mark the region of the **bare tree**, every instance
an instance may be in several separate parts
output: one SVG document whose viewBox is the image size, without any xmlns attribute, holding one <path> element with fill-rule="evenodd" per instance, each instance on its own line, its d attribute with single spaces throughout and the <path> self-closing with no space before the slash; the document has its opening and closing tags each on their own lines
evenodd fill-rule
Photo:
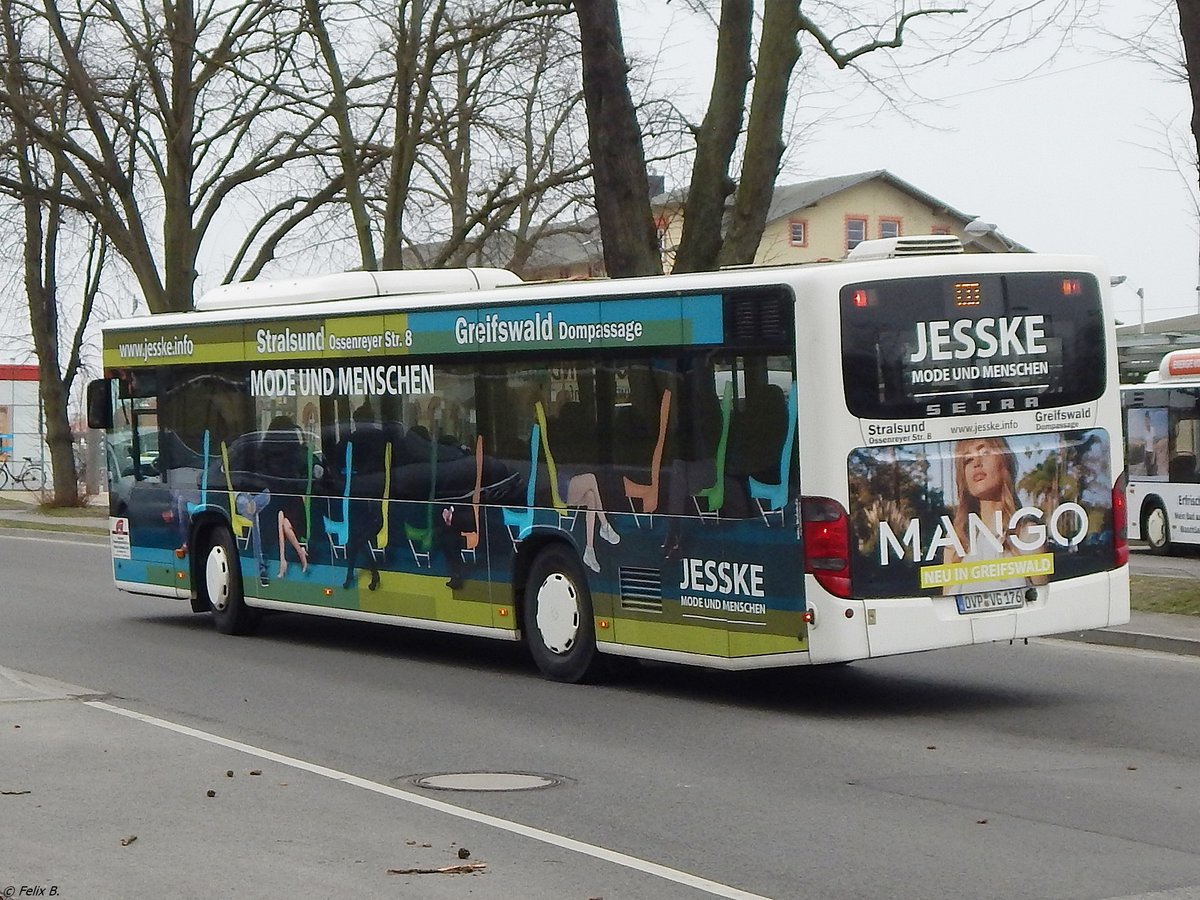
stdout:
<svg viewBox="0 0 1200 900">
<path fill-rule="evenodd" d="M 878 86 L 887 81 L 862 69 L 866 58 L 906 47 L 919 20 L 938 22 L 958 16 L 965 21 L 939 50 L 923 49 L 922 63 L 968 48 L 1005 48 L 1051 28 L 1064 28 L 1081 13 L 1067 0 L 998 1 L 977 5 L 971 14 L 964 5 L 896 2 L 893 12 L 881 20 L 871 20 L 872 4 L 762 0 L 760 14 L 752 0 L 723 0 L 719 3 L 716 72 L 704 120 L 693 127 L 695 154 L 692 176 L 683 208 L 683 228 L 674 266 L 676 271 L 693 271 L 753 262 L 785 148 L 785 127 L 789 105 L 795 103 L 794 74 L 806 46 L 838 68 L 851 70 Z M 644 183 L 644 153 L 635 110 L 629 101 L 628 66 L 621 48 L 617 0 L 568 0 L 576 10 L 584 49 L 584 87 L 588 102 L 592 153 L 596 163 L 595 187 L 610 275 L 636 275 L 653 268 L 645 261 L 658 253 L 649 207 L 643 195 L 628 188 Z M 687 5 L 707 11 L 710 1 L 691 0 Z M 608 257 L 610 240 L 618 243 L 621 253 Z"/>
<path fill-rule="evenodd" d="M 577 221 L 591 209 L 590 160 L 578 135 L 585 133 L 577 66 L 579 43 L 576 35 L 563 27 L 571 22 L 564 14 L 513 18 L 511 10 L 487 5 L 463 10 L 451 20 L 458 33 L 487 35 L 484 39 L 461 42 L 447 55 L 444 74 L 430 90 L 426 140 L 418 162 L 422 195 L 429 220 L 437 229 L 448 216 L 448 239 L 431 243 L 436 252 L 426 255 L 426 266 L 462 265 L 472 261 L 500 264 L 520 274 L 538 242 L 553 235 L 579 229 Z M 409 244 L 415 255 L 423 255 L 409 235 Z"/>
<path fill-rule="evenodd" d="M 276 0 L 251 0 L 237 4 L 183 0 L 163 7 L 123 0 L 7 0 L 7 12 L 39 23 L 41 42 L 21 47 L 31 82 L 62 85 L 79 115 L 69 128 L 48 118 L 30 96 L 4 90 L 0 104 L 63 174 L 62 182 L 42 182 L 36 188 L 36 198 L 79 211 L 95 221 L 104 237 L 127 262 L 151 312 L 189 309 L 202 246 L 217 222 L 228 226 L 230 206 L 266 190 L 262 184 L 286 168 L 317 153 L 307 141 L 322 120 L 302 98 L 286 90 L 308 66 L 298 56 L 299 12 Z M 20 192 L 30 185 L 0 177 L 0 188 Z"/>
<path fill-rule="evenodd" d="M 1179 31 L 1182 42 L 1185 69 L 1192 100 L 1191 132 L 1200 159 L 1200 0 L 1177 0 Z M 1200 170 L 1196 172 L 1197 184 L 1200 185 Z"/>
<path fill-rule="evenodd" d="M 1147 148 L 1165 161 L 1165 168 L 1177 174 L 1186 188 L 1194 229 L 1200 231 L 1200 0 L 1161 0 L 1137 19 L 1134 28 L 1117 32 L 1105 30 L 1104 35 L 1131 57 L 1154 68 L 1168 81 L 1188 84 L 1193 105 L 1187 126 L 1174 119 L 1167 121 L 1155 118 L 1148 127 L 1155 138 Z"/>
<path fill-rule="evenodd" d="M 399 4 L 309 2 L 305 5 L 308 27 L 319 50 L 326 97 L 345 190 L 336 202 L 345 203 L 362 268 L 460 265 L 469 260 L 520 259 L 527 251 L 516 252 L 548 227 L 546 209 L 560 216 L 580 203 L 590 171 L 586 156 L 572 143 L 579 88 L 569 88 L 578 38 L 563 31 L 564 10 L 534 8 L 514 0 L 499 3 L 404 0 Z M 331 34 L 373 34 L 374 42 L 333 40 Z"/>
<path fill-rule="evenodd" d="M 35 141 L 23 121 L 14 118 L 0 146 L 0 167 L 8 192 L 20 206 L 20 237 L 22 272 L 34 349 L 38 362 L 38 382 L 53 477 L 53 503 L 62 506 L 76 506 L 80 503 L 69 408 L 72 387 L 80 371 L 83 340 L 105 268 L 106 248 L 94 223 L 86 226 L 85 259 L 77 321 L 65 334 L 61 300 L 60 255 L 76 249 L 71 239 L 71 219 L 78 225 L 82 218 L 62 202 L 41 200 L 42 196 L 59 197 L 69 190 L 66 173 Z M 40 107 L 43 122 L 53 122 L 60 131 L 72 127 L 77 113 L 68 94 L 57 85 L 38 83 L 27 67 L 23 38 L 31 20 L 13 15 L 14 9 L 6 5 L 0 17 L 5 63 L 1 79 L 5 92 Z"/>
<path fill-rule="evenodd" d="M 642 136 L 629 86 L 628 65 L 623 46 L 617 0 L 578 0 L 573 4 L 579 23 L 582 46 L 582 74 L 589 129 L 589 147 L 593 162 L 596 204 L 602 238 L 606 271 L 615 276 L 659 274 L 663 271 L 657 235 L 649 204 L 649 187 Z"/>
</svg>

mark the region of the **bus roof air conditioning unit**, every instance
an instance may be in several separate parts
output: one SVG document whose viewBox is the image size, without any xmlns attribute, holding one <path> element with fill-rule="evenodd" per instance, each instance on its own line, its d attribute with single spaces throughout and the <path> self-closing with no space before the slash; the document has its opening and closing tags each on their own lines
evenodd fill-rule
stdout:
<svg viewBox="0 0 1200 900">
<path fill-rule="evenodd" d="M 461 268 L 417 270 L 359 271 L 299 277 L 288 279 L 245 281 L 222 285 L 203 294 L 195 303 L 195 310 L 203 311 L 377 297 L 395 295 L 485 290 L 501 286 L 521 283 L 520 277 L 504 269 L 492 268 Z"/>
<path fill-rule="evenodd" d="M 948 255 L 964 253 L 963 246 L 957 235 L 925 235 L 903 236 L 862 241 L 847 253 L 846 260 L 850 261 L 897 258 L 915 256 Z"/>
</svg>

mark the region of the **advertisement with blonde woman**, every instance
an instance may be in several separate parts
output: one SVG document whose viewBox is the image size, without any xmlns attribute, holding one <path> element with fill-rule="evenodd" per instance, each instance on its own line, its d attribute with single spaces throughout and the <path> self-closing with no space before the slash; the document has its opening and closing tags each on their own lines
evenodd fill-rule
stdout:
<svg viewBox="0 0 1200 900">
<path fill-rule="evenodd" d="M 1035 544 L 1031 522 L 1022 519 L 1015 533 L 1021 544 L 1009 541 L 1008 524 L 1016 520 L 1018 467 L 1016 458 L 1004 438 L 972 438 L 956 442 L 954 454 L 954 477 L 956 492 L 953 523 L 958 542 L 944 550 L 943 564 L 982 563 L 1005 557 L 1023 555 L 1015 546 Z M 963 585 L 948 584 L 941 589 L 944 594 L 953 595 L 969 591 L 974 593 L 1024 587 L 1031 584 L 1045 584 L 1047 579 L 1044 575 L 1017 576 Z M 971 530 L 974 519 L 982 523 L 982 529 Z M 959 556 L 958 545 L 968 549 L 964 556 Z"/>
<path fill-rule="evenodd" d="M 1006 437 L 985 434 L 958 440 L 859 448 L 848 456 L 854 589 L 858 596 L 957 596 L 961 613 L 1021 604 L 1026 589 L 1064 578 L 1105 570 L 1113 554 L 1111 440 L 1103 428 Z"/>
</svg>

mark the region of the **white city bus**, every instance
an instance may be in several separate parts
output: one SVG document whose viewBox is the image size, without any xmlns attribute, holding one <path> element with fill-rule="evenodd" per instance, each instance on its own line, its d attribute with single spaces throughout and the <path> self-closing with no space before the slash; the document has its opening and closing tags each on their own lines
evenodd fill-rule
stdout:
<svg viewBox="0 0 1200 900">
<path fill-rule="evenodd" d="M 1200 544 L 1200 466 L 1196 463 L 1200 452 L 1200 350 L 1174 350 L 1163 357 L 1155 381 L 1122 387 L 1122 401 L 1125 418 L 1125 446 L 1131 538 L 1144 540 L 1153 553 L 1167 554 L 1177 545 Z"/>
<path fill-rule="evenodd" d="M 1129 600 L 1120 414 L 1107 274 L 1090 258 L 1024 254 L 965 254 L 955 238 L 935 236 L 864 243 L 844 262 L 560 284 L 525 284 L 499 270 L 370 273 L 226 286 L 202 298 L 193 312 L 111 322 L 104 329 L 105 378 L 89 391 L 89 414 L 129 455 L 130 477 L 111 496 L 112 564 L 119 589 L 180 598 L 231 634 L 256 628 L 264 611 L 288 611 L 523 641 L 546 676 L 571 682 L 587 678 L 606 655 L 738 669 L 827 663 L 1111 625 L 1127 621 Z"/>
</svg>

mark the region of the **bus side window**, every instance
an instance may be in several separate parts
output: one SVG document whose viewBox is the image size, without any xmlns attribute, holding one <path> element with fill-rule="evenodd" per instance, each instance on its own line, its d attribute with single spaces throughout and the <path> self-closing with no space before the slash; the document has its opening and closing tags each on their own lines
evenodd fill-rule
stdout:
<svg viewBox="0 0 1200 900">
<path fill-rule="evenodd" d="M 773 383 L 755 387 L 750 393 L 744 406 L 735 414 L 731 438 L 734 443 L 730 469 L 733 474 L 751 476 L 763 481 L 777 481 L 780 468 L 780 454 L 787 430 L 787 398 L 782 388 Z"/>
<path fill-rule="evenodd" d="M 1181 392 L 1174 392 L 1172 402 L 1185 404 L 1171 408 L 1169 434 L 1169 461 L 1167 465 L 1167 475 L 1170 482 L 1179 483 L 1197 483 L 1200 479 L 1200 475 L 1197 471 L 1197 453 L 1200 435 L 1200 419 L 1195 416 L 1195 399 Z M 1130 445 L 1135 442 L 1131 438 Z"/>
<path fill-rule="evenodd" d="M 1171 457 L 1169 465 L 1169 481 L 1173 483 L 1197 483 L 1196 458 L 1194 453 L 1178 453 Z"/>
</svg>

